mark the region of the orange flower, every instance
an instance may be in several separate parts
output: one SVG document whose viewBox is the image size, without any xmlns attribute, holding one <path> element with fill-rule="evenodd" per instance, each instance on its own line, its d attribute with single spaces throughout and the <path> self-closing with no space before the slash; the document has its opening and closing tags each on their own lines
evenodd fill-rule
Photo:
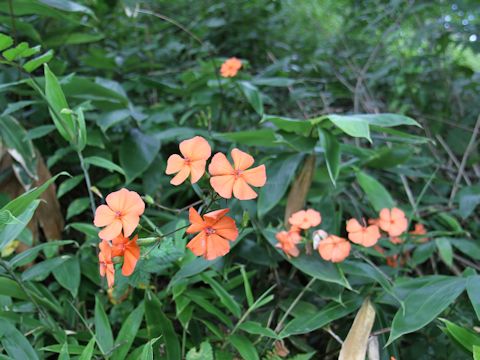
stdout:
<svg viewBox="0 0 480 360">
<path fill-rule="evenodd" d="M 112 261 L 112 249 L 110 245 L 106 240 L 102 240 L 99 245 L 100 251 L 98 255 L 99 261 L 99 270 L 101 278 L 106 276 L 109 289 L 112 288 L 114 284 L 115 271 L 113 262 Z"/>
<path fill-rule="evenodd" d="M 386 258 L 386 262 L 389 267 L 396 268 L 398 267 L 398 254 L 394 254 L 396 255 L 388 256 Z"/>
<path fill-rule="evenodd" d="M 341 262 L 347 258 L 350 252 L 351 248 L 350 243 L 346 239 L 333 235 L 329 235 L 328 237 L 320 241 L 318 246 L 318 250 L 321 257 L 325 260 L 330 261 L 336 263 Z"/>
<path fill-rule="evenodd" d="M 120 256 L 124 256 L 124 260 L 122 268 L 122 274 L 125 276 L 130 276 L 134 271 L 136 264 L 140 257 L 140 249 L 137 243 L 138 236 L 135 236 L 132 240 L 122 235 L 120 235 L 112 240 L 112 257 Z"/>
<path fill-rule="evenodd" d="M 352 218 L 353 219 L 348 220 L 346 225 L 346 229 L 348 233 L 348 239 L 357 244 L 367 247 L 371 247 L 377 243 L 381 236 L 379 229 L 377 225 L 362 226 L 356 219 Z"/>
<path fill-rule="evenodd" d="M 417 235 L 417 236 L 421 235 L 425 235 L 427 232 L 423 224 L 421 223 L 416 223 L 414 227 L 414 230 L 409 233 L 412 235 Z M 430 240 L 426 237 L 423 237 L 419 239 L 419 242 L 424 243 Z"/>
<path fill-rule="evenodd" d="M 181 142 L 179 146 L 182 157 L 177 154 L 173 154 L 168 158 L 166 172 L 167 175 L 177 173 L 176 177 L 173 177 L 170 183 L 176 186 L 184 182 L 190 174 L 192 184 L 196 183 L 201 178 L 205 172 L 206 162 L 211 155 L 211 148 L 208 142 L 203 137 L 195 136 L 195 137 Z"/>
<path fill-rule="evenodd" d="M 397 208 L 390 209 L 385 208 L 380 211 L 379 225 L 382 230 L 386 232 L 392 237 L 396 237 L 400 235 L 406 231 L 408 227 L 408 221 L 403 211 Z"/>
<path fill-rule="evenodd" d="M 254 163 L 254 158 L 248 154 L 235 148 L 230 152 L 234 163 L 234 168 L 223 153 L 218 153 L 214 155 L 209 166 L 209 172 L 211 176 L 210 183 L 214 190 L 222 197 L 228 199 L 232 198 L 232 192 L 235 197 L 240 200 L 248 200 L 256 198 L 258 194 L 249 186 L 260 187 L 265 186 L 266 180 L 266 174 L 265 165 L 261 165 L 255 168 L 249 169 Z"/>
<path fill-rule="evenodd" d="M 288 220 L 291 225 L 305 230 L 319 225 L 321 222 L 321 217 L 320 213 L 312 209 L 306 210 L 301 210 L 292 214 Z"/>
<path fill-rule="evenodd" d="M 238 58 L 234 57 L 232 57 L 224 62 L 221 66 L 220 72 L 222 77 L 235 77 L 239 69 L 242 67 L 242 63 Z"/>
<path fill-rule="evenodd" d="M 205 214 L 202 218 L 193 207 L 189 209 L 189 219 L 191 224 L 186 231 L 189 234 L 199 233 L 186 245 L 196 256 L 202 256 L 208 260 L 212 260 L 220 256 L 223 256 L 229 252 L 230 248 L 229 241 L 234 241 L 238 235 L 238 230 L 233 219 L 225 215 L 230 209 L 221 209 Z"/>
<path fill-rule="evenodd" d="M 276 238 L 278 242 L 275 246 L 283 250 L 288 257 L 292 256 L 296 258 L 299 254 L 299 251 L 296 245 L 301 241 L 301 237 L 298 231 L 292 229 L 289 231 L 282 231 L 276 234 Z"/>
<path fill-rule="evenodd" d="M 130 236 L 138 225 L 140 216 L 143 214 L 145 208 L 145 204 L 138 193 L 123 188 L 120 190 L 109 194 L 106 198 L 107 205 L 102 205 L 98 207 L 95 213 L 94 224 L 98 227 L 106 227 L 99 232 L 99 237 L 104 240 L 112 240 L 123 232 L 123 236 Z"/>
</svg>

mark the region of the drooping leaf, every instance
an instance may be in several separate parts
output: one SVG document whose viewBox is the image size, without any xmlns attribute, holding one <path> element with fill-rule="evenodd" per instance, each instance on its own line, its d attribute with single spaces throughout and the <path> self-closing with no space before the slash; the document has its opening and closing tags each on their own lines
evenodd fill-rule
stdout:
<svg viewBox="0 0 480 360">
<path fill-rule="evenodd" d="M 254 346 L 250 340 L 246 336 L 234 334 L 229 337 L 229 341 L 235 348 L 244 359 L 254 360 L 258 360 L 259 356 Z"/>
<path fill-rule="evenodd" d="M 381 183 L 371 176 L 367 174 L 360 170 L 357 174 L 357 180 L 362 189 L 365 193 L 373 208 L 377 211 L 379 211 L 384 208 L 392 208 L 395 206 L 395 202 L 392 198 L 390 194 Z"/>
<path fill-rule="evenodd" d="M 4 349 L 9 356 L 13 359 L 23 359 L 34 360 L 39 359 L 37 354 L 27 338 L 10 323 L 4 319 L 0 319 L 0 341 Z"/>
<path fill-rule="evenodd" d="M 338 176 L 340 167 L 340 145 L 338 141 L 331 133 L 324 129 L 318 127 L 319 138 L 321 142 L 324 152 L 325 159 L 329 176 L 334 186 L 336 185 L 336 180 Z"/>
<path fill-rule="evenodd" d="M 96 297 L 95 306 L 95 330 L 96 340 L 99 347 L 103 354 L 108 353 L 112 348 L 114 343 L 113 336 L 111 326 L 109 320 L 102 304 L 99 298 L 100 297 Z"/>
<path fill-rule="evenodd" d="M 73 298 L 77 296 L 80 283 L 81 279 L 80 262 L 78 256 L 74 256 L 64 262 L 53 270 L 53 274 L 58 283 L 70 292 Z"/>
<path fill-rule="evenodd" d="M 144 311 L 144 307 L 142 302 L 127 318 L 123 324 L 117 337 L 115 341 L 115 345 L 119 346 L 112 354 L 112 360 L 121 360 L 125 359 L 131 347 L 139 329 L 143 319 Z"/>
</svg>

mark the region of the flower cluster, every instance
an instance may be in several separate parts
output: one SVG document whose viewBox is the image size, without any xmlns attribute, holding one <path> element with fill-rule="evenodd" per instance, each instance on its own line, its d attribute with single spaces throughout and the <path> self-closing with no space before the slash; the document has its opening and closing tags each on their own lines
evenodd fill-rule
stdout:
<svg viewBox="0 0 480 360">
<path fill-rule="evenodd" d="M 102 205 L 98 207 L 95 213 L 94 224 L 98 227 L 104 227 L 99 233 L 101 241 L 99 245 L 100 251 L 98 255 L 99 259 L 100 275 L 107 278 L 108 287 L 113 287 L 115 270 L 113 260 L 114 257 L 123 257 L 122 274 L 129 277 L 133 272 L 137 262 L 140 257 L 140 249 L 137 243 L 137 235 L 130 240 L 129 238 L 138 226 L 140 218 L 145 209 L 145 204 L 138 193 L 123 188 L 106 196 L 106 205 Z"/>
<path fill-rule="evenodd" d="M 254 158 L 250 155 L 238 149 L 234 148 L 231 152 L 231 156 L 233 160 L 233 166 L 228 160 L 225 154 L 219 152 L 214 155 L 209 165 L 208 170 L 210 177 L 210 184 L 217 194 L 226 199 L 232 198 L 232 193 L 235 198 L 241 200 L 249 200 L 257 198 L 257 194 L 251 187 L 261 187 L 265 185 L 266 181 L 266 174 L 265 165 L 261 165 L 253 168 L 251 168 L 254 163 Z M 194 138 L 182 141 L 179 146 L 181 156 L 177 154 L 171 155 L 168 159 L 167 164 L 166 175 L 176 174 L 170 183 L 177 186 L 181 184 L 190 176 L 192 184 L 198 182 L 205 173 L 207 161 L 211 155 L 211 149 L 209 144 L 203 137 L 197 136 Z"/>
<path fill-rule="evenodd" d="M 329 234 L 323 230 L 320 229 L 313 232 L 313 248 L 316 249 L 324 260 L 336 263 L 341 262 L 347 258 L 351 250 L 351 245 L 348 239 L 355 244 L 366 247 L 370 247 L 375 246 L 382 236 L 381 231 L 385 232 L 393 244 L 402 242 L 401 237 L 408 229 L 408 220 L 403 211 L 397 208 L 390 209 L 386 208 L 380 211 L 378 219 L 369 219 L 367 224 L 363 218 L 361 222 L 354 218 L 347 220 L 346 225 L 347 239 L 333 234 Z M 303 240 L 299 230 L 306 230 L 319 225 L 321 222 L 321 214 L 314 210 L 310 209 L 300 211 L 292 215 L 289 219 L 289 223 L 291 227 L 289 231 L 281 231 L 276 234 L 276 239 L 278 240 L 277 247 L 282 249 L 289 256 L 297 257 L 300 253 L 297 245 Z M 422 224 L 416 224 L 415 230 L 409 233 L 418 236 L 426 234 L 426 231 Z M 385 251 L 380 247 L 376 246 L 375 248 L 382 253 Z M 420 238 L 421 243 L 427 240 L 426 238 Z M 387 258 L 387 262 L 392 260 Z"/>
<path fill-rule="evenodd" d="M 235 77 L 242 66 L 242 62 L 237 58 L 233 57 L 228 59 L 221 65 L 220 73 L 222 77 Z"/>
</svg>

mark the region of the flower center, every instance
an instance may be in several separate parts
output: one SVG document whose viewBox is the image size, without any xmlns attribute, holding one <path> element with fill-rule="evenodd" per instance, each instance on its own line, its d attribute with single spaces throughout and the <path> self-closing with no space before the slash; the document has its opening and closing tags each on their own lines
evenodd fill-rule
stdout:
<svg viewBox="0 0 480 360">
<path fill-rule="evenodd" d="M 215 233 L 216 232 L 214 228 L 213 230 L 213 228 L 209 226 L 205 228 L 205 231 L 207 235 L 210 235 Z"/>
<path fill-rule="evenodd" d="M 185 157 L 184 160 L 184 164 L 186 165 L 190 165 L 191 164 L 191 160 L 189 158 Z"/>
<path fill-rule="evenodd" d="M 234 174 L 235 178 L 237 178 L 241 176 L 243 172 L 242 170 L 234 170 L 233 176 Z"/>
<path fill-rule="evenodd" d="M 120 218 L 122 215 L 123 214 L 119 211 L 115 211 L 115 216 L 116 218 Z"/>
</svg>

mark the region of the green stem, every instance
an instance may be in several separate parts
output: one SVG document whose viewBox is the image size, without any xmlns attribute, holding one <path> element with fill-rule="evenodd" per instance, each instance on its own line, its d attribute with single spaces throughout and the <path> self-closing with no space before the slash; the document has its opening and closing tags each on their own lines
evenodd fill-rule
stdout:
<svg viewBox="0 0 480 360">
<path fill-rule="evenodd" d="M 81 167 L 84 174 L 84 176 L 86 184 L 90 202 L 90 204 L 93 216 L 95 216 L 96 207 L 95 204 L 93 193 L 91 190 L 91 180 L 89 175 L 88 170 L 86 167 L 82 153 L 80 151 L 76 151 L 79 158 Z"/>
</svg>

